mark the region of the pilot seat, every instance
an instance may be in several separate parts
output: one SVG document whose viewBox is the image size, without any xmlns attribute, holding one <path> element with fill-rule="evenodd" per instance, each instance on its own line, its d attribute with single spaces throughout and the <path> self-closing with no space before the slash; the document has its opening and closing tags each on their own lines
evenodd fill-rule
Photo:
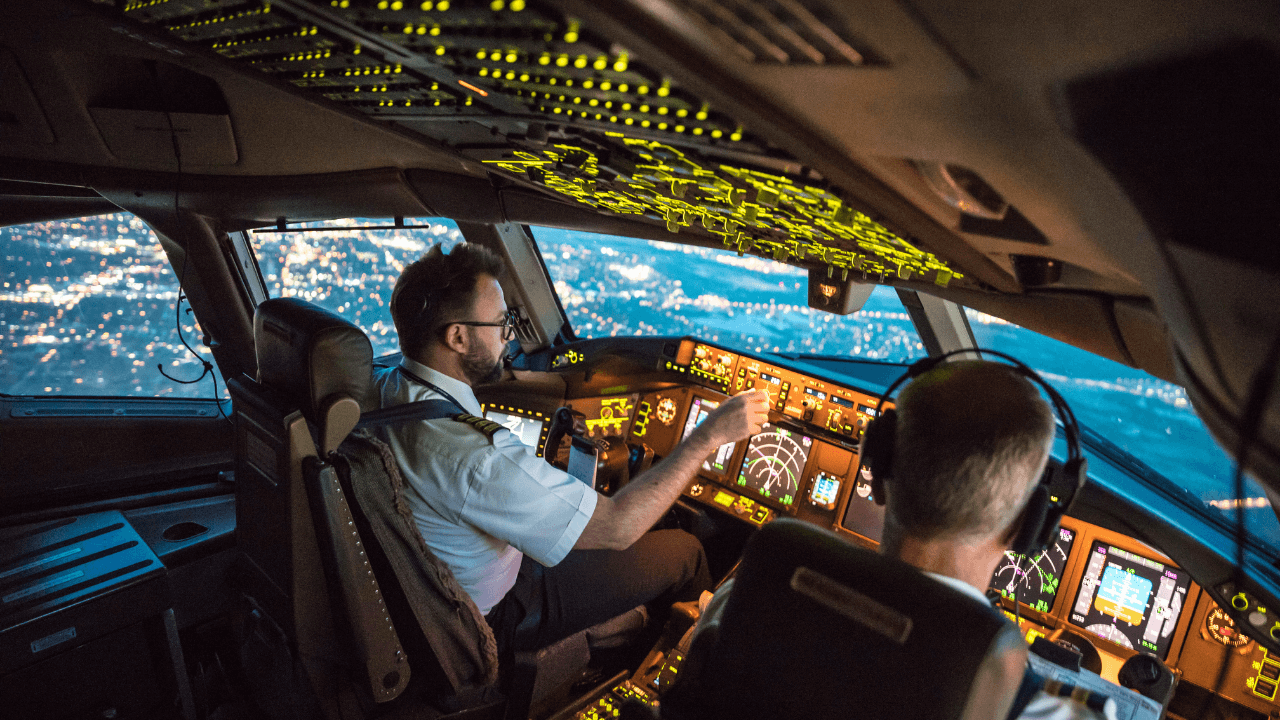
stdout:
<svg viewBox="0 0 1280 720">
<path fill-rule="evenodd" d="M 881 719 L 888 720 L 1005 719 L 1020 687 L 1027 661 L 1027 647 L 1016 626 L 991 607 L 930 578 L 905 563 L 856 546 L 829 531 L 795 520 L 782 518 L 762 528 L 748 544 L 722 614 L 710 609 L 687 652 L 676 681 L 660 700 L 663 720 L 768 718 L 772 720 Z"/>
<path fill-rule="evenodd" d="M 372 385 L 373 352 L 366 334 L 343 318 L 296 298 L 276 298 L 259 304 L 254 323 L 259 378 L 240 377 L 229 382 L 236 420 L 237 542 L 241 558 L 237 581 L 244 603 L 239 637 L 243 670 L 255 702 L 272 718 L 317 718 L 394 717 L 472 719 L 527 718 L 531 707 L 580 676 L 595 646 L 612 647 L 636 631 L 644 615 L 639 609 L 535 652 L 517 653 L 513 667 L 499 668 L 493 632 L 449 569 L 430 552 L 399 497 L 404 484 L 385 446 L 357 424 L 406 421 L 404 412 L 380 411 Z"/>
</svg>

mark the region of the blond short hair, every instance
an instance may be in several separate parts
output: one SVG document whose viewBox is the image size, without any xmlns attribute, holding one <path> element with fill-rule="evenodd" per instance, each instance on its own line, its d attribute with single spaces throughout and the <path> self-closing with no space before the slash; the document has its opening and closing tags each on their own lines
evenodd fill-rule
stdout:
<svg viewBox="0 0 1280 720">
<path fill-rule="evenodd" d="M 1045 466 L 1055 427 L 1053 412 L 1034 384 L 1012 367 L 1000 363 L 971 361 L 946 363 L 913 380 L 896 400 L 898 417 L 888 509 L 889 521 L 899 532 L 920 539 L 985 537 L 1010 531 Z"/>
</svg>

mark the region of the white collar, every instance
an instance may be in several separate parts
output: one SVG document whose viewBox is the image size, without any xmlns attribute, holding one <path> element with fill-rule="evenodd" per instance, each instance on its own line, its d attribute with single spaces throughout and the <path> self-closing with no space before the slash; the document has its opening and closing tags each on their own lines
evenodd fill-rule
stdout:
<svg viewBox="0 0 1280 720">
<path fill-rule="evenodd" d="M 921 570 L 924 574 L 969 596 L 981 602 L 985 605 L 989 605 L 990 603 L 985 594 L 966 582 L 960 580 L 952 577 L 932 572 Z"/>
<path fill-rule="evenodd" d="M 461 403 L 463 410 L 479 417 L 482 413 L 482 409 L 471 387 L 465 383 L 405 356 L 402 357 L 401 366 L 414 374 L 435 385 Z"/>
</svg>

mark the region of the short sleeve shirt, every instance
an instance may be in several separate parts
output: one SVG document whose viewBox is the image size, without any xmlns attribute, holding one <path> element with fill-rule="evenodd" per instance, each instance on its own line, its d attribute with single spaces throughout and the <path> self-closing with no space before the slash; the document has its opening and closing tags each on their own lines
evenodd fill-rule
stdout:
<svg viewBox="0 0 1280 720">
<path fill-rule="evenodd" d="M 594 512 L 598 497 L 593 489 L 536 456 L 536 451 L 503 427 L 492 438 L 465 423 L 448 418 L 384 426 L 378 430 L 397 459 L 406 482 L 405 500 L 428 547 L 448 566 L 485 615 L 514 585 L 523 554 L 546 566 L 557 565 L 572 548 Z M 394 367 L 377 371 L 374 381 L 384 407 L 431 399 L 454 399 L 466 413 L 481 416 L 481 407 L 468 385 L 405 357 L 401 367 L 452 396 L 446 397 Z"/>
</svg>

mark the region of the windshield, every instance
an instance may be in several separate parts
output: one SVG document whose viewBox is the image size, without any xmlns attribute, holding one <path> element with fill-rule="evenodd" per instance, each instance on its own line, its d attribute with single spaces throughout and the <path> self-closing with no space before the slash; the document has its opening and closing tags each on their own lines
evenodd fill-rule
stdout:
<svg viewBox="0 0 1280 720">
<path fill-rule="evenodd" d="M 1180 386 L 983 313 L 965 309 L 978 346 L 1006 352 L 1024 361 L 1064 396 L 1081 424 L 1133 455 L 1174 483 L 1234 520 L 1234 510 L 1237 504 L 1244 506 L 1248 531 L 1271 547 L 1274 554 L 1280 552 L 1280 524 L 1260 485 L 1246 475 L 1245 497 L 1237 503 L 1233 484 L 1235 465 L 1208 432 Z"/>
<path fill-rule="evenodd" d="M 731 251 L 541 227 L 532 231 L 573 331 L 582 339 L 629 335 L 691 335 L 746 351 L 852 357 L 894 363 L 908 363 L 927 354 L 906 310 L 891 287 L 877 287 L 861 311 L 842 317 L 807 306 L 808 271 Z"/>
<path fill-rule="evenodd" d="M 531 229 L 572 329 L 579 337 L 596 338 L 625 335 L 691 335 L 745 351 L 808 354 L 908 363 L 927 354 L 916 331 L 892 287 L 877 287 L 862 311 L 841 317 L 807 307 L 806 270 L 733 252 L 668 243 L 538 227 Z M 1248 532 L 1280 554 L 1280 524 L 1259 484 L 1247 477 L 1244 499 L 1236 500 L 1233 484 L 1234 464 L 1207 432 L 1181 387 L 994 317 L 966 309 L 978 346 L 1004 351 L 1026 362 L 1062 393 L 1083 426 L 1126 451 L 1231 520 L 1237 505 L 1244 507 Z"/>
<path fill-rule="evenodd" d="M 395 282 L 406 265 L 418 259 L 433 245 L 441 244 L 447 253 L 463 239 L 453 220 L 437 218 L 407 218 L 401 228 L 384 219 L 353 218 L 301 224 L 298 231 L 282 232 L 254 231 L 249 235 L 270 297 L 296 297 L 309 301 L 341 316 L 358 326 L 369 336 L 375 357 L 397 352 L 399 348 L 389 305 Z"/>
</svg>

